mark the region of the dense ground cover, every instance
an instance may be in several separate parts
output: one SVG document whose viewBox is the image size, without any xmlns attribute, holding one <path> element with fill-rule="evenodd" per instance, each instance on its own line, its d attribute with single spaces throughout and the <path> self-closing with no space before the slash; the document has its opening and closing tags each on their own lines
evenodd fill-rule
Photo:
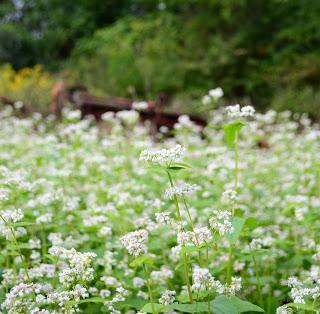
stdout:
<svg viewBox="0 0 320 314">
<path fill-rule="evenodd" d="M 202 132 L 183 115 L 173 132 L 161 128 L 157 143 L 149 136 L 148 127 L 138 124 L 138 114 L 134 112 L 106 113 L 100 127 L 90 119 L 80 120 L 78 111 L 66 111 L 62 122 L 56 123 L 53 117 L 41 118 L 38 114 L 22 119 L 14 116 L 10 107 L 0 112 L 0 164 L 1 304 L 4 313 L 97 313 L 173 312 L 182 313 L 210 312 L 222 314 L 253 312 L 282 313 L 319 311 L 320 256 L 318 243 L 320 192 L 319 151 L 319 127 L 311 124 L 307 117 L 269 111 L 265 114 L 252 114 L 251 107 L 231 107 L 228 112 L 216 111 L 211 114 L 209 125 Z"/>
</svg>

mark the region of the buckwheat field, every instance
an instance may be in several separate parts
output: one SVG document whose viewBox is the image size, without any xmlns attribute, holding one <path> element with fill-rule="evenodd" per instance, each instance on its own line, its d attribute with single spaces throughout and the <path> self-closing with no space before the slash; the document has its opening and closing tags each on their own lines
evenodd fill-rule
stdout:
<svg viewBox="0 0 320 314">
<path fill-rule="evenodd" d="M 59 313 L 204 313 L 227 314 L 250 313 L 320 313 L 320 253 L 319 238 L 320 194 L 319 125 L 311 123 L 307 116 L 269 111 L 264 114 L 256 113 L 253 107 L 235 105 L 212 112 L 207 126 L 202 130 L 186 116 L 181 116 L 173 131 L 162 127 L 157 135 L 151 137 L 148 123 L 142 124 L 137 111 L 121 111 L 115 114 L 105 113 L 102 121 L 98 123 L 88 118 L 81 120 L 79 112 L 64 110 L 62 121 L 58 122 L 51 115 L 43 119 L 38 113 L 28 118 L 18 118 L 10 107 L 0 112 L 0 155 L 1 313 Z"/>
</svg>

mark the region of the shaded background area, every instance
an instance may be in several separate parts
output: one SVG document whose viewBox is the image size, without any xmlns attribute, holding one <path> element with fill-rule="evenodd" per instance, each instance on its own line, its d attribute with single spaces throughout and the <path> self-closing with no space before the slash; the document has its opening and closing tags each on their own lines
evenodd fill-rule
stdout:
<svg viewBox="0 0 320 314">
<path fill-rule="evenodd" d="M 140 99 L 153 99 L 161 92 L 166 92 L 172 110 L 201 113 L 208 109 L 201 104 L 201 98 L 211 88 L 221 86 L 224 90 L 226 103 L 241 102 L 245 104 L 252 104 L 261 111 L 269 108 L 310 113 L 313 118 L 320 119 L 319 101 L 320 97 L 320 1 L 310 0 L 166 0 L 161 1 L 143 0 L 132 1 L 126 0 L 80 0 L 76 1 L 54 0 L 2 0 L 0 6 L 0 94 L 24 101 L 44 113 L 49 107 L 50 91 L 55 81 L 62 78 L 72 84 L 82 83 L 96 95 L 114 95 Z"/>
</svg>

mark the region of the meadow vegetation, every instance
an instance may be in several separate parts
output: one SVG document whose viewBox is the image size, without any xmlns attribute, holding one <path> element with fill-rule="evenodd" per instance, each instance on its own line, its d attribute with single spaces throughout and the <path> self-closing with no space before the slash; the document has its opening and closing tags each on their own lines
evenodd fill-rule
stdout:
<svg viewBox="0 0 320 314">
<path fill-rule="evenodd" d="M 211 112 L 208 126 L 203 131 L 186 116 L 181 116 L 173 131 L 162 127 L 154 140 L 149 134 L 149 127 L 138 122 L 139 114 L 135 111 L 124 111 L 117 113 L 105 113 L 99 125 L 89 118 L 80 121 L 80 112 L 64 110 L 62 121 L 56 122 L 54 115 L 43 118 L 38 114 L 25 118 L 17 118 L 11 106 L 0 112 L 0 187 L 1 281 L 0 292 L 2 313 L 156 313 L 213 313 L 217 314 L 258 313 L 316 313 L 320 311 L 320 289 L 319 216 L 320 194 L 319 147 L 320 129 L 306 115 L 269 111 L 264 114 L 256 113 L 252 107 L 235 105 Z"/>
</svg>

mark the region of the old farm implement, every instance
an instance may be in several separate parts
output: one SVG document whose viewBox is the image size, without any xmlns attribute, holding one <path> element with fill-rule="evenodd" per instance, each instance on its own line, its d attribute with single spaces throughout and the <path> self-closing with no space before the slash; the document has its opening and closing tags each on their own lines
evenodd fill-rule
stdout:
<svg viewBox="0 0 320 314">
<path fill-rule="evenodd" d="M 68 86 L 59 80 L 55 85 L 52 91 L 52 99 L 51 110 L 59 117 L 63 108 L 69 103 L 76 109 L 81 110 L 82 116 L 90 115 L 94 116 L 97 120 L 100 120 L 103 113 L 111 111 L 112 112 L 116 112 L 124 110 L 130 110 L 134 109 L 134 101 L 130 99 L 118 97 L 98 97 L 89 93 L 85 87 L 81 86 Z M 144 109 L 136 109 L 139 111 L 141 120 L 144 121 L 149 120 L 157 130 L 162 126 L 172 128 L 181 114 L 177 113 L 168 113 L 163 111 L 166 98 L 164 94 L 160 94 L 155 101 L 147 101 Z M 190 115 L 190 118 L 194 123 L 200 126 L 206 126 L 206 121 L 199 117 Z"/>
</svg>

